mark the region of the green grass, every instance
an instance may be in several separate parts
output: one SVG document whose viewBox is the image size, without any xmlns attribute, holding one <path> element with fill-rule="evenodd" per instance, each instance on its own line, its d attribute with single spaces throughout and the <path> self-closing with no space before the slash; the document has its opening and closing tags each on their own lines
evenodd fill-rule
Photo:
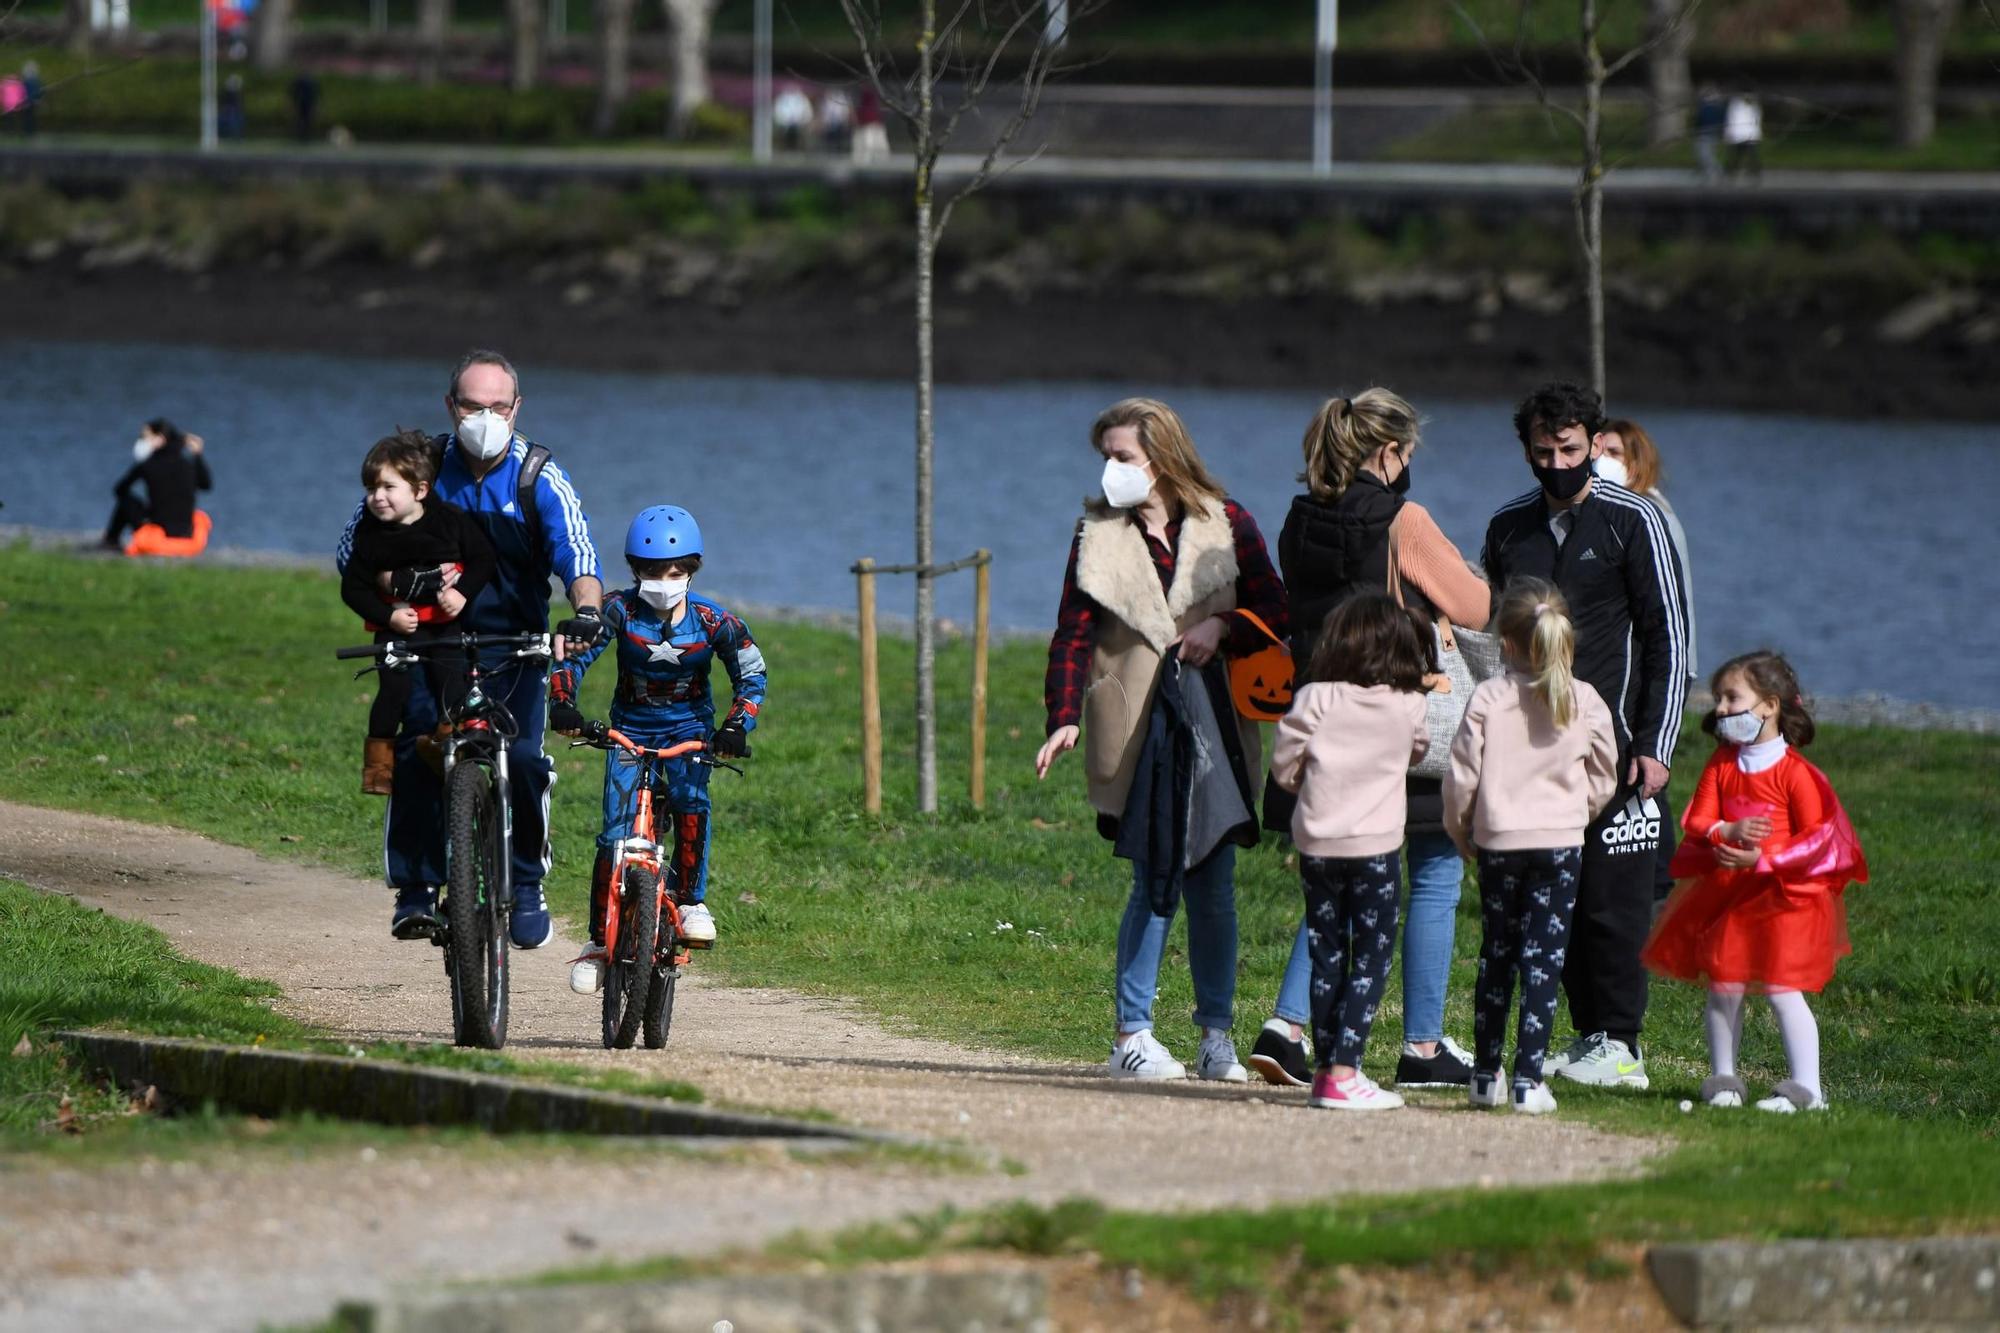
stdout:
<svg viewBox="0 0 2000 1333">
<path fill-rule="evenodd" d="M 1941 110 L 1934 140 L 1917 150 L 1895 148 L 1887 118 L 1879 114 L 1845 115 L 1774 103 L 1768 107 L 1762 165 L 1768 169 L 1975 171 L 2000 170 L 2000 114 L 1990 109 Z M 1391 146 L 1385 155 L 1390 161 L 1577 164 L 1580 152 L 1580 132 L 1567 117 L 1523 105 L 1511 108 L 1488 107 L 1449 118 Z M 1617 103 L 1606 109 L 1603 137 L 1606 162 L 1615 166 L 1695 167 L 1692 145 L 1683 142 L 1656 149 L 1645 147 L 1644 108 Z"/>
<path fill-rule="evenodd" d="M 1812 751 L 1848 804 L 1869 854 L 1875 882 L 1849 893 L 1855 954 L 1816 1003 L 1833 1113 L 1796 1120 L 1676 1112 L 1706 1070 L 1696 989 L 1657 985 L 1648 1032 L 1652 1095 L 1564 1093 L 1564 1112 L 1617 1131 L 1662 1136 L 1678 1146 L 1640 1183 L 1339 1203 L 1204 1220 L 1110 1216 L 1090 1224 L 1089 1245 L 1106 1256 L 1235 1282 L 1292 1237 L 1312 1254 L 1404 1262 L 1429 1250 L 1572 1257 L 1599 1243 L 1693 1235 L 1832 1235 L 1963 1230 L 2000 1224 L 2000 942 L 1987 890 L 2000 820 L 2000 739 L 1828 727 Z M 771 666 L 771 693 L 748 776 L 717 775 L 713 894 L 724 946 L 699 964 L 735 980 L 855 998 L 899 1029 L 1064 1059 L 1100 1060 L 1108 1033 L 1111 942 L 1129 880 L 1093 830 L 1074 762 L 1037 785 L 1029 762 L 1040 735 L 1040 644 L 1015 641 L 994 651 L 989 809 L 974 813 L 963 795 L 968 652 L 954 641 L 941 654 L 945 811 L 935 820 L 912 815 L 907 643 L 883 643 L 889 766 L 884 818 L 861 815 L 853 640 L 827 629 L 754 624 Z M 0 630 L 12 648 L 14 691 L 0 711 L 0 795 L 176 825 L 278 855 L 374 874 L 379 806 L 357 794 L 355 768 L 368 691 L 330 657 L 356 630 L 324 574 L 80 559 L 17 548 L 0 551 Z M 1239 1010 L 1246 1031 L 1269 1006 L 1299 909 L 1297 878 L 1276 846 L 1241 856 Z M 554 800 L 557 908 L 580 913 L 598 804 L 598 757 L 561 750 Z M 1183 1045 L 1191 999 L 1179 926 L 1161 974 L 1161 1032 Z M 1463 1035 L 1479 925 L 1471 896 L 1461 906 L 1447 1026 Z M 1783 1077 L 1783 1056 L 1766 1012 L 1751 1007 L 1742 1070 L 1754 1087 Z M 212 1035 L 265 1032 L 264 992 L 251 986 L 218 1018 L 188 1016 Z M 1392 1001 L 1383 1012 L 1369 1065 L 1386 1075 L 1400 1018 Z M 600 670 L 587 682 L 586 711 L 600 710 L 610 680 Z M 1705 749 L 1691 740 L 1678 767 L 1691 774 Z"/>
</svg>

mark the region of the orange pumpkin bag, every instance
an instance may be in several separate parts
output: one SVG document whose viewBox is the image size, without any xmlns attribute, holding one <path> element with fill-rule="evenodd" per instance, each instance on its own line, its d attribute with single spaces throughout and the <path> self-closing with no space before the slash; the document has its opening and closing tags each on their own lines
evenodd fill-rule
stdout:
<svg viewBox="0 0 2000 1333">
<path fill-rule="evenodd" d="M 1271 643 L 1249 654 L 1230 658 L 1227 665 L 1232 698 L 1239 715 L 1252 721 L 1275 722 L 1288 712 L 1293 697 L 1294 665 L 1288 644 L 1273 633 L 1260 617 L 1244 608 L 1237 608 L 1231 613 L 1242 617 L 1266 636 Z"/>
</svg>

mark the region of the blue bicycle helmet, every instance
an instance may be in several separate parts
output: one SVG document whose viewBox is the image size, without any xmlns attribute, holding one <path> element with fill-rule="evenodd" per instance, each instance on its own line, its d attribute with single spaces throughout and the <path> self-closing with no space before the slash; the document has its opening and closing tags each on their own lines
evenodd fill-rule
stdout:
<svg viewBox="0 0 2000 1333">
<path fill-rule="evenodd" d="M 637 515 L 628 529 L 625 544 L 627 558 L 643 560 L 663 560 L 702 556 L 703 544 L 700 529 L 692 514 L 679 506 L 660 505 L 647 508 Z"/>
</svg>

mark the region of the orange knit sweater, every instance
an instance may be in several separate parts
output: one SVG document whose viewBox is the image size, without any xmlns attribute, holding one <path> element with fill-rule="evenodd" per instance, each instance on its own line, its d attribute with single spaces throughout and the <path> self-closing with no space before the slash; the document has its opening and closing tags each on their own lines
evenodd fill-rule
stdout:
<svg viewBox="0 0 2000 1333">
<path fill-rule="evenodd" d="M 1484 629 L 1490 617 L 1491 597 L 1488 585 L 1468 565 L 1460 552 L 1421 505 L 1407 502 L 1396 515 L 1391 529 L 1395 539 L 1399 575 L 1404 581 L 1419 588 L 1452 623 L 1472 629 Z"/>
</svg>

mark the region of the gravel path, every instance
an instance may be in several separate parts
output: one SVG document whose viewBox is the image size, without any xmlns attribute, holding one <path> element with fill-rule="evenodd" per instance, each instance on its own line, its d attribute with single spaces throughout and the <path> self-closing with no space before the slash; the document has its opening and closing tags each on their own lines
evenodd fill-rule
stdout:
<svg viewBox="0 0 2000 1333">
<path fill-rule="evenodd" d="M 846 1120 L 961 1143 L 1019 1169 L 954 1175 L 906 1164 L 805 1162 L 771 1150 L 583 1152 L 498 1147 L 455 1153 L 427 1145 L 300 1159 L 256 1152 L 78 1170 L 31 1159 L 0 1164 L 0 1328 L 125 1329 L 139 1309 L 152 1329 L 227 1329 L 321 1317 L 338 1299 L 433 1275 L 471 1276 L 662 1252 L 704 1252 L 940 1206 L 1091 1195 L 1119 1207 L 1160 1210 L 1259 1205 L 1340 1194 L 1594 1177 L 1634 1170 L 1652 1146 L 1561 1120 L 1474 1115 L 1446 1097 L 1396 1116 L 1356 1117 L 1307 1112 L 1301 1090 L 1114 1084 L 1097 1067 L 1054 1064 L 891 1033 L 835 1001 L 711 983 L 697 964 L 683 983 L 667 1051 L 604 1052 L 599 1045 L 595 1002 L 572 996 L 564 981 L 573 943 L 514 956 L 511 1050 L 525 1056 L 629 1068 L 697 1083 L 712 1101 L 778 1109 L 818 1108 Z M 127 822 L 0 803 L 0 874 L 158 927 L 188 956 L 278 982 L 288 1013 L 359 1040 L 448 1041 L 448 1001 L 436 950 L 387 936 L 387 890 L 320 869 L 273 862 L 205 838 Z"/>
</svg>

